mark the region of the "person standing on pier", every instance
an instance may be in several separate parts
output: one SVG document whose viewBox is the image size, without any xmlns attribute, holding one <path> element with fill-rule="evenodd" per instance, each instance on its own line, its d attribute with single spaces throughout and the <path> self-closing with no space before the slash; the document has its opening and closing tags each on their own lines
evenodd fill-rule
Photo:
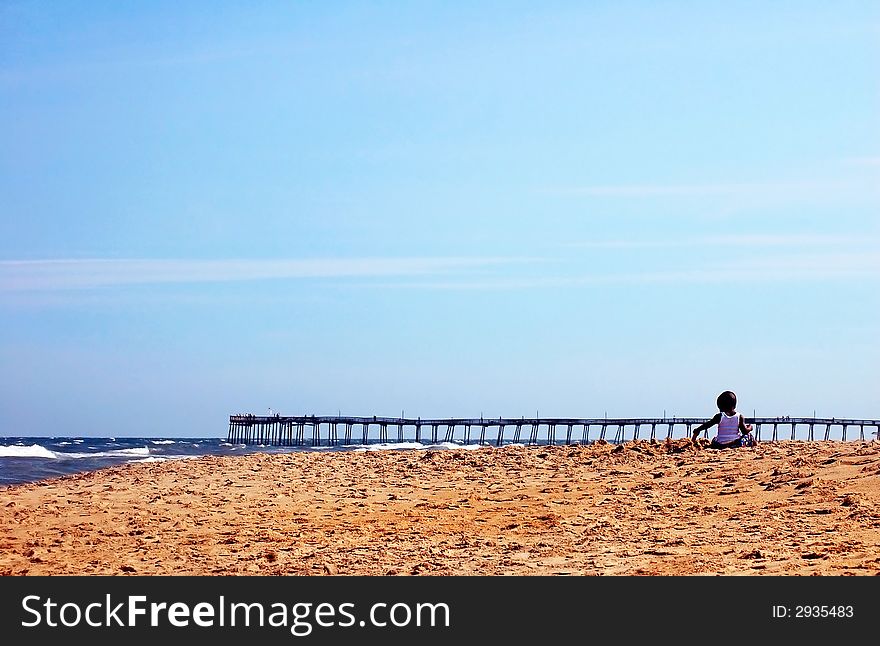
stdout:
<svg viewBox="0 0 880 646">
<path fill-rule="evenodd" d="M 716 403 L 720 412 L 710 419 L 694 429 L 691 441 L 695 441 L 701 432 L 717 424 L 718 432 L 711 442 L 710 447 L 718 449 L 746 446 L 754 446 L 755 440 L 751 433 L 752 425 L 746 423 L 744 417 L 736 412 L 737 399 L 735 393 L 731 391 L 724 391 L 718 396 Z"/>
</svg>

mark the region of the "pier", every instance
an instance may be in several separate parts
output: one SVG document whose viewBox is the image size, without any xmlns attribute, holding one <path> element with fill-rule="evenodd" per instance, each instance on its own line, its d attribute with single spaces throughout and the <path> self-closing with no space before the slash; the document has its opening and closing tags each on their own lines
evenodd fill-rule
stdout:
<svg viewBox="0 0 880 646">
<path fill-rule="evenodd" d="M 637 440 L 661 440 L 691 437 L 692 429 L 707 421 L 706 417 L 642 418 L 447 418 L 430 419 L 397 417 L 319 416 L 299 416 L 230 414 L 227 442 L 238 444 L 273 446 L 335 446 L 372 443 L 411 442 L 430 444 L 445 442 L 501 446 L 506 443 L 523 444 L 585 444 L 599 440 L 615 443 Z M 880 420 L 803 417 L 747 417 L 757 441 L 798 440 L 861 440 L 880 437 Z M 715 427 L 702 433 L 707 437 Z"/>
</svg>

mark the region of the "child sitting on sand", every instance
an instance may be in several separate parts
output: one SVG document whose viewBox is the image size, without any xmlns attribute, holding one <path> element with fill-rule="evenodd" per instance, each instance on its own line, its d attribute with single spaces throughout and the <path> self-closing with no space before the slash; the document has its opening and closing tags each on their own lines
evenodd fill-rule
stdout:
<svg viewBox="0 0 880 646">
<path fill-rule="evenodd" d="M 720 412 L 708 421 L 695 428 L 693 432 L 692 440 L 695 441 L 701 432 L 717 424 L 718 432 L 711 442 L 710 447 L 719 449 L 746 446 L 753 446 L 756 442 L 751 434 L 752 428 L 751 424 L 746 424 L 744 417 L 736 412 L 736 395 L 731 391 L 725 391 L 718 396 L 716 402 Z"/>
</svg>

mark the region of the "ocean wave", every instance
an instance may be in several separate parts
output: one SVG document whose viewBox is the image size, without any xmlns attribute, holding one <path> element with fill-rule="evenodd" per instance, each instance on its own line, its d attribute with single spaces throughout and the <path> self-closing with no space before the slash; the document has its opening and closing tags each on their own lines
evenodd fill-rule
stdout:
<svg viewBox="0 0 880 646">
<path fill-rule="evenodd" d="M 36 458 L 51 459 L 87 459 L 138 456 L 150 456 L 148 447 L 137 448 L 119 449 L 114 450 L 82 453 L 73 453 L 52 451 L 34 443 L 28 446 L 17 445 L 9 446 L 0 446 L 0 457 Z"/>
<path fill-rule="evenodd" d="M 436 448 L 451 449 L 474 450 L 482 448 L 488 445 L 482 445 L 478 443 L 466 444 L 462 444 L 451 442 L 442 442 L 435 445 L 429 445 L 424 448 Z"/>
<path fill-rule="evenodd" d="M 399 450 L 406 449 L 415 450 L 425 447 L 421 443 L 415 442 L 403 442 L 401 443 L 382 443 L 372 444 L 365 446 L 360 446 L 354 449 L 354 452 L 380 451 L 387 450 Z M 355 445 L 346 445 L 350 447 Z"/>
<path fill-rule="evenodd" d="M 0 457 L 38 458 L 53 459 L 57 458 L 57 454 L 37 444 L 26 446 L 21 445 L 5 446 L 0 446 Z"/>
<path fill-rule="evenodd" d="M 357 452 L 373 451 L 394 450 L 455 450 L 459 449 L 466 450 L 473 450 L 481 448 L 487 445 L 480 445 L 479 443 L 467 444 L 461 444 L 454 442 L 441 442 L 428 444 L 420 442 L 410 441 L 412 442 L 382 443 L 363 445 L 343 445 L 343 448 L 347 448 Z"/>
<path fill-rule="evenodd" d="M 172 440 L 151 440 L 151 443 L 157 445 L 162 445 L 173 444 L 177 443 L 176 441 Z"/>
<path fill-rule="evenodd" d="M 372 451 L 395 450 L 419 450 L 445 448 L 461 448 L 460 445 L 445 442 L 434 444 L 427 444 L 420 442 L 411 441 L 407 442 L 398 442 L 370 444 L 365 446 L 360 446 L 353 451 Z M 349 446 L 359 446 L 357 445 L 346 445 Z"/>
<path fill-rule="evenodd" d="M 93 458 L 100 457 L 115 457 L 138 456 L 150 456 L 150 448 L 144 447 L 137 448 L 117 449 L 108 451 L 93 453 L 88 453 L 84 454 L 80 453 L 74 454 L 61 454 L 66 456 L 69 455 L 78 457 L 89 457 Z"/>
</svg>

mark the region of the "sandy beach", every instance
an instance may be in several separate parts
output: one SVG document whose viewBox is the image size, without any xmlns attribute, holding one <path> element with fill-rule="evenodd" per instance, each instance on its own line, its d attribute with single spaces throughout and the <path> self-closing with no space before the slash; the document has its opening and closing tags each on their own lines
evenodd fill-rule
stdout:
<svg viewBox="0 0 880 646">
<path fill-rule="evenodd" d="M 281 575 L 880 575 L 880 442 L 764 442 L 753 448 L 717 451 L 684 440 L 542 447 L 507 446 L 472 449 L 263 454 L 133 464 L 0 489 L 0 573 L 7 575 Z"/>
</svg>

